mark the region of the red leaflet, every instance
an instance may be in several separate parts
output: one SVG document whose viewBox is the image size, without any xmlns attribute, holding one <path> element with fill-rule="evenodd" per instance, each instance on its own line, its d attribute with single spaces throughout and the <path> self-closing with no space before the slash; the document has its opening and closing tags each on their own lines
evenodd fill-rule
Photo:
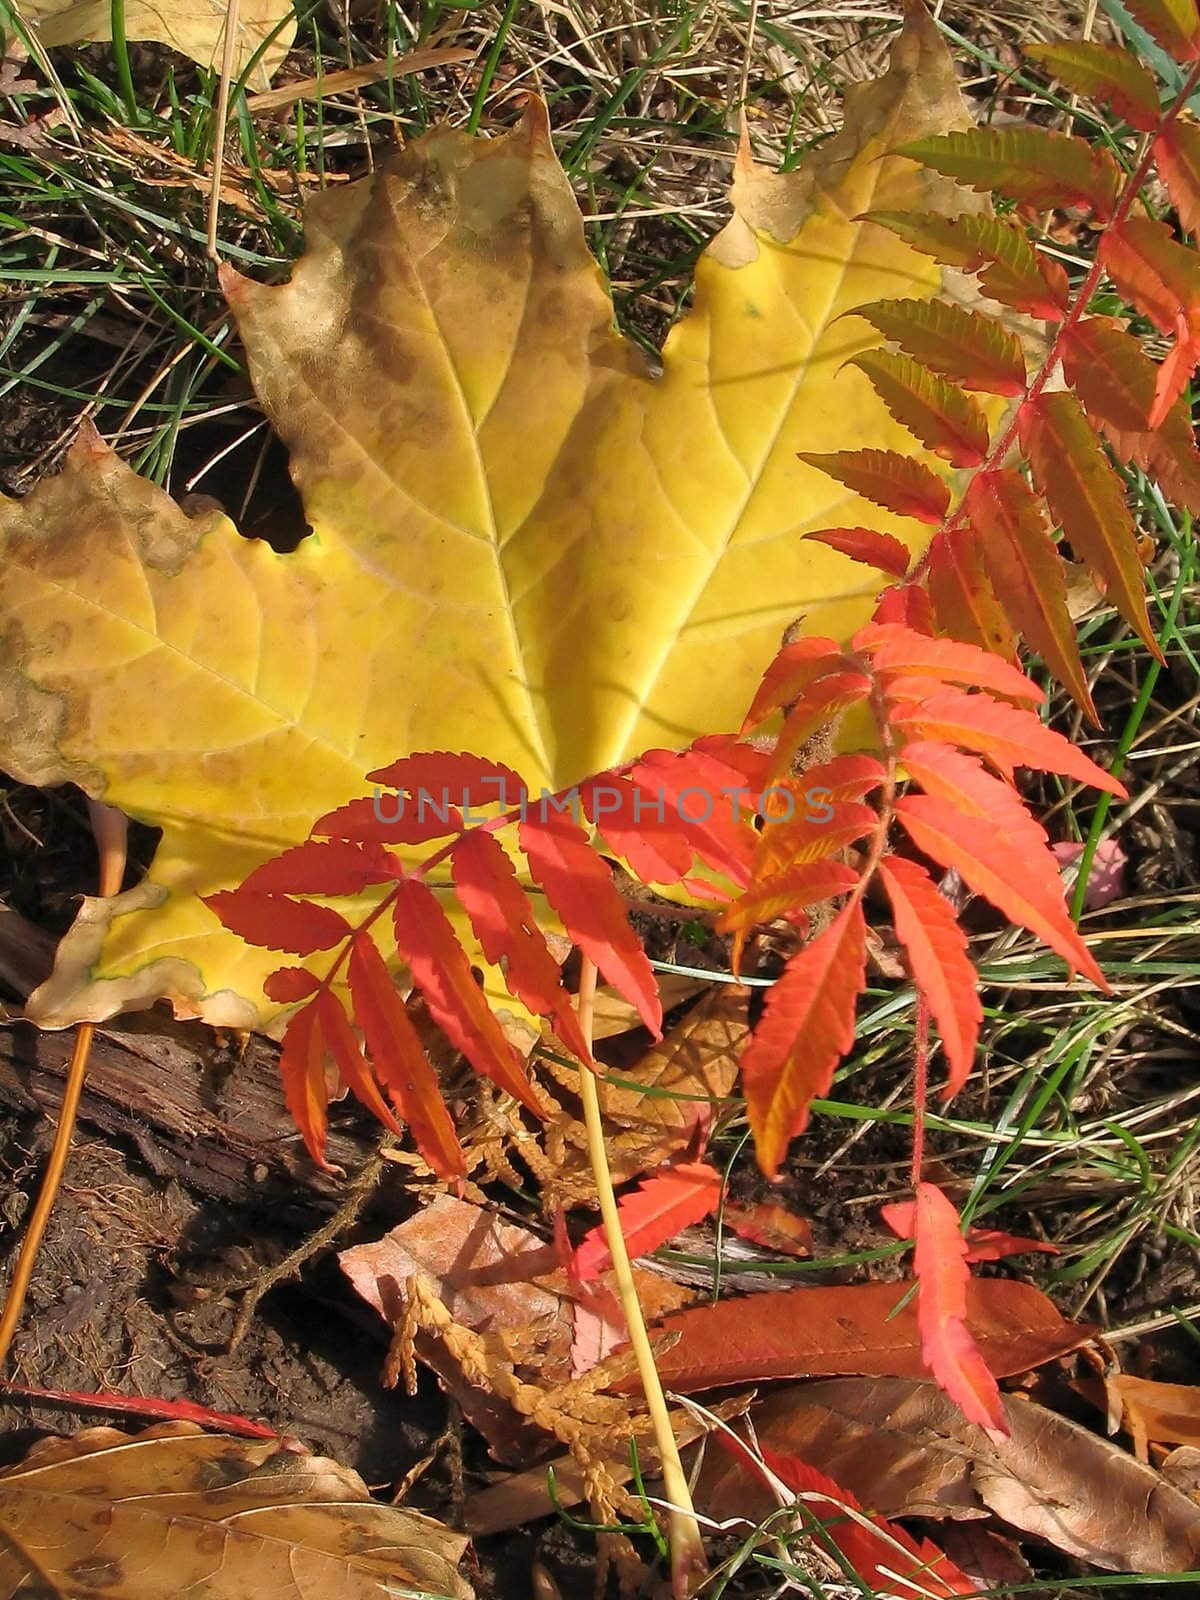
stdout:
<svg viewBox="0 0 1200 1600">
<path fill-rule="evenodd" d="M 303 1138 L 310 1157 L 325 1172 L 333 1171 L 324 1156 L 327 1133 L 327 1112 L 329 1093 L 325 1069 L 326 1051 L 316 1007 L 307 1006 L 295 1014 L 284 1032 L 279 1065 L 286 1106 Z"/>
<path fill-rule="evenodd" d="M 854 492 L 892 512 L 936 526 L 942 522 L 951 501 L 948 484 L 914 459 L 892 451 L 872 449 L 826 453 L 797 452 L 799 459 L 831 476 Z"/>
<path fill-rule="evenodd" d="M 351 932 L 349 922 L 332 908 L 289 898 L 283 895 L 238 891 L 220 891 L 205 898 L 205 902 L 226 927 L 250 944 L 299 955 L 306 955 L 338 945 Z"/>
<path fill-rule="evenodd" d="M 291 1004 L 306 999 L 320 987 L 320 980 L 305 967 L 280 967 L 264 981 L 264 991 L 270 999 L 281 1004 Z"/>
<path fill-rule="evenodd" d="M 989 297 L 1016 310 L 1044 320 L 1060 321 L 1069 303 L 1069 281 L 1061 265 L 1034 250 L 1022 228 L 1008 218 L 974 214 L 946 217 L 936 213 L 879 212 L 866 213 L 861 219 L 884 225 L 914 247 L 944 264 L 979 273 L 981 286 Z"/>
<path fill-rule="evenodd" d="M 773 790 L 766 812 L 767 817 L 755 856 L 753 881 L 757 883 L 783 869 L 803 864 L 825 861 L 879 826 L 879 816 L 870 806 L 854 802 L 827 801 L 817 798 L 805 802 L 807 810 L 790 821 L 779 820 L 775 812 L 776 794 Z M 784 794 L 784 786 L 778 785 L 775 790 Z"/>
<path fill-rule="evenodd" d="M 499 804 L 507 808 L 518 806 L 526 792 L 522 778 L 510 767 L 469 753 L 423 752 L 405 757 L 367 774 L 368 780 L 417 796 L 423 793 L 439 804 L 448 801 L 466 808 Z"/>
<path fill-rule="evenodd" d="M 812 1227 L 808 1220 L 793 1213 L 779 1203 L 763 1202 L 744 1207 L 726 1202 L 721 1221 L 740 1237 L 779 1254 L 800 1258 L 812 1255 Z"/>
<path fill-rule="evenodd" d="M 803 774 L 775 787 L 802 793 L 810 808 L 831 801 L 858 800 L 880 786 L 887 776 L 887 770 L 877 758 L 864 752 L 850 752 L 834 757 L 830 760 L 807 768 Z"/>
<path fill-rule="evenodd" d="M 789 962 L 784 974 L 769 992 L 765 1012 L 742 1058 L 742 1076 L 759 1165 L 766 1176 L 774 1177 L 791 1138 L 806 1128 L 811 1100 L 827 1092 L 839 1060 L 853 1044 L 856 1000 L 864 988 L 866 929 L 860 902 L 854 900 L 841 911 L 831 926 Z"/>
<path fill-rule="evenodd" d="M 1129 49 L 1095 42 L 1063 41 L 1023 45 L 1024 54 L 1046 67 L 1074 92 L 1107 103 L 1134 128 L 1144 132 L 1155 132 L 1161 119 L 1160 96 L 1153 76 Z"/>
<path fill-rule="evenodd" d="M 439 1177 L 451 1179 L 466 1175 L 465 1161 L 437 1079 L 381 955 L 368 934 L 362 934 L 353 941 L 348 968 L 348 979 L 356 1018 L 362 1030 L 374 1071 L 410 1128 L 422 1156 Z"/>
<path fill-rule="evenodd" d="M 754 926 L 783 916 L 794 917 L 795 913 L 854 889 L 858 880 L 857 875 L 849 866 L 839 862 L 819 861 L 793 866 L 757 882 L 722 913 L 717 923 L 719 931 L 736 933 L 732 953 L 733 971 L 739 972 L 745 932 Z"/>
<path fill-rule="evenodd" d="M 4 1379 L 2 1387 L 4 1391 L 28 1397 L 65 1403 L 75 1409 L 97 1410 L 172 1421 L 181 1419 L 224 1432 L 250 1438 L 273 1439 L 281 1437 L 276 1430 L 239 1415 L 217 1411 L 185 1399 L 168 1399 L 124 1395 L 108 1392 L 69 1391 L 21 1384 Z"/>
<path fill-rule="evenodd" d="M 1021 409 L 1019 421 L 1021 439 L 1038 485 L 1076 553 L 1096 573 L 1116 608 L 1158 659 L 1163 659 L 1148 620 L 1136 535 L 1126 503 L 1123 484 L 1104 453 L 1077 400 L 1067 392 L 1044 393 Z"/>
<path fill-rule="evenodd" d="M 646 805 L 655 805 L 667 824 L 674 827 L 704 861 L 739 884 L 747 881 L 756 836 L 741 815 L 758 801 L 744 777 L 721 760 L 694 749 L 681 752 L 650 750 L 632 767 L 631 779 L 644 793 Z"/>
<path fill-rule="evenodd" d="M 675 883 L 687 876 L 693 866 L 694 852 L 690 844 L 662 812 L 656 796 L 650 795 L 623 776 L 604 774 L 599 779 L 579 786 L 582 809 L 613 853 L 627 862 L 642 883 Z"/>
<path fill-rule="evenodd" d="M 911 558 L 909 550 L 893 535 L 861 527 L 824 530 L 807 534 L 806 539 L 823 544 L 855 561 L 900 578 L 905 577 Z"/>
<path fill-rule="evenodd" d="M 851 363 L 865 373 L 892 415 L 931 451 L 958 467 L 977 466 L 986 459 L 989 439 L 988 421 L 977 402 L 966 392 L 906 355 L 874 349 L 851 359 Z M 903 577 L 908 563 L 894 574 Z"/>
<path fill-rule="evenodd" d="M 969 1263 L 999 1260 L 1009 1256 L 1027 1253 L 1059 1253 L 1059 1247 L 1046 1241 L 1020 1236 L 1014 1236 L 998 1230 L 975 1228 L 970 1228 L 966 1240 L 966 1258 Z"/>
<path fill-rule="evenodd" d="M 1155 145 L 1155 160 L 1184 227 L 1195 234 L 1200 228 L 1200 125 L 1177 118 L 1161 131 Z"/>
<path fill-rule="evenodd" d="M 970 1277 L 958 1215 L 950 1201 L 935 1185 L 923 1182 L 917 1186 L 914 1225 L 910 1206 L 883 1206 L 884 1219 L 903 1237 L 915 1231 L 914 1266 L 918 1282 L 917 1309 L 923 1356 L 939 1386 L 960 1406 L 967 1419 L 1007 1437 L 1008 1429 L 997 1384 L 969 1332 L 966 1323 L 966 1296 Z"/>
<path fill-rule="evenodd" d="M 1126 0 L 1128 9 L 1168 54 L 1180 61 L 1195 60 L 1200 54 L 1200 37 L 1195 0 Z"/>
<path fill-rule="evenodd" d="M 947 377 L 970 388 L 1012 397 L 1024 393 L 1026 381 L 1024 358 L 1017 337 L 990 317 L 939 299 L 925 301 L 900 299 L 879 301 L 855 308 L 854 315 L 863 317 L 909 356 Z"/>
<path fill-rule="evenodd" d="M 925 676 L 957 684 L 964 684 L 994 693 L 1039 704 L 1046 700 L 1043 691 L 1018 669 L 979 647 L 953 640 L 928 637 L 899 625 L 871 623 L 859 630 L 852 640 L 852 648 L 870 655 L 876 673 L 883 675 Z"/>
<path fill-rule="evenodd" d="M 941 743 L 918 741 L 904 746 L 900 757 L 910 776 L 921 785 L 926 794 L 943 801 L 968 816 L 986 819 L 992 835 L 1006 841 L 1028 858 L 1039 858 L 1042 875 L 1048 884 L 1051 870 L 1047 834 L 1010 785 L 988 773 L 979 759 Z"/>
<path fill-rule="evenodd" d="M 366 887 L 393 880 L 403 870 L 393 857 L 377 843 L 352 843 L 341 840 L 309 841 L 287 849 L 252 871 L 242 884 L 238 892 L 341 896 L 355 895 Z"/>
<path fill-rule="evenodd" d="M 1107 317 L 1093 316 L 1080 320 L 1064 335 L 1063 354 L 1064 370 L 1070 386 L 1078 395 L 1090 416 L 1120 433 L 1149 431 L 1156 384 L 1156 369 L 1136 338 Z"/>
<path fill-rule="evenodd" d="M 419 798 L 398 794 L 377 794 L 372 798 L 356 799 L 324 815 L 315 823 L 312 831 L 314 835 L 352 841 L 375 841 L 386 844 L 420 844 L 441 839 L 462 831 L 465 825 L 459 810 L 438 794 L 427 794 Z"/>
<path fill-rule="evenodd" d="M 395 888 L 394 931 L 398 950 L 407 963 L 436 1023 L 475 1068 L 540 1116 L 540 1109 L 517 1053 L 505 1036 L 470 968 L 450 922 L 436 896 L 426 885 L 412 878 L 402 880 Z"/>
<path fill-rule="evenodd" d="M 1100 238 L 1099 254 L 1104 266 L 1123 295 L 1135 305 L 1165 334 L 1175 333 L 1181 310 L 1192 310 L 1200 300 L 1200 270 L 1192 252 L 1177 242 L 1167 225 L 1144 217 L 1126 219 L 1119 228 L 1108 229 Z"/>
<path fill-rule="evenodd" d="M 581 828 L 567 817 L 552 812 L 542 819 L 531 812 L 519 825 L 519 838 L 533 874 L 574 941 L 607 979 L 634 1007 L 655 1036 L 660 1036 L 662 1013 L 655 977 L 638 938 L 630 926 L 623 904 L 613 885 L 609 868 L 591 847 Z"/>
<path fill-rule="evenodd" d="M 936 631 L 928 588 L 915 582 L 888 587 L 880 596 L 872 619 L 879 624 L 900 624 L 912 630 L 932 635 Z"/>
<path fill-rule="evenodd" d="M 647 1179 L 620 1200 L 618 1209 L 621 1229 L 631 1259 L 649 1253 L 678 1234 L 684 1228 L 705 1218 L 719 1205 L 723 1183 L 720 1173 L 705 1162 L 690 1162 L 671 1167 Z M 595 1227 L 586 1236 L 574 1254 L 571 1271 L 582 1283 L 594 1279 L 613 1264 L 602 1227 Z"/>
<path fill-rule="evenodd" d="M 955 869 L 974 892 L 982 895 L 1009 920 L 1029 929 L 1063 957 L 1071 970 L 1081 972 L 1106 993 L 1109 987 L 1070 919 L 1065 906 L 1057 871 L 1052 884 L 1045 879 L 1042 859 L 1030 860 L 1003 838 L 979 827 L 977 819 L 963 816 L 936 798 L 906 795 L 895 802 L 894 813 L 919 849 L 943 866 Z"/>
<path fill-rule="evenodd" d="M 730 781 L 740 778 L 749 784 L 756 794 L 767 782 L 769 758 L 766 752 L 732 734 L 705 735 L 694 741 L 691 749 L 698 754 L 706 756 L 727 766 L 731 774 Z"/>
<path fill-rule="evenodd" d="M 841 660 L 841 647 L 833 640 L 821 637 L 809 637 L 794 641 L 784 646 L 771 662 L 742 725 L 743 733 L 763 721 L 773 712 L 792 703 L 813 679 L 825 673 Z"/>
<path fill-rule="evenodd" d="M 1036 208 L 1087 206 L 1103 220 L 1113 213 L 1121 184 L 1122 172 L 1108 152 L 1068 135 L 1032 126 L 1013 128 L 982 127 L 924 138 L 899 147 L 898 152 L 985 194 L 997 191 Z"/>
<path fill-rule="evenodd" d="M 402 1130 L 383 1098 L 368 1068 L 340 1001 L 330 990 L 326 989 L 318 993 L 312 1008 L 317 1014 L 321 1036 L 343 1083 L 368 1110 L 390 1131 L 400 1135 Z"/>
<path fill-rule="evenodd" d="M 789 711 L 771 757 L 770 774 L 775 780 L 791 771 L 794 758 L 801 747 L 816 730 L 832 722 L 851 706 L 863 701 L 868 697 L 872 686 L 870 678 L 858 670 L 830 673 L 816 680 Z"/>
<path fill-rule="evenodd" d="M 977 542 L 968 529 L 958 528 L 937 534 L 929 550 L 929 588 L 934 614 L 941 630 L 954 638 L 974 644 L 1009 661 L 1016 660 L 1015 642 L 1009 621 L 998 601 L 982 564 Z"/>
<path fill-rule="evenodd" d="M 1058 733 L 1042 724 L 1033 712 L 991 699 L 987 694 L 969 694 L 955 688 L 939 688 L 921 700 L 897 705 L 891 722 L 906 738 L 925 739 L 954 744 L 978 752 L 1006 768 L 1021 766 L 1068 776 L 1126 799 L 1124 786 Z M 895 689 L 908 691 L 915 680 L 909 679 Z"/>
<path fill-rule="evenodd" d="M 563 1044 L 583 1062 L 591 1059 L 571 998 L 562 985 L 560 970 L 537 924 L 535 911 L 518 880 L 511 858 L 492 834 L 478 828 L 465 833 L 455 845 L 452 858 L 455 892 L 469 917 L 487 960 L 504 968 L 508 988 L 532 1011 L 548 1019 Z"/>
<path fill-rule="evenodd" d="M 947 899 L 941 895 L 925 870 L 915 863 L 893 855 L 883 858 L 879 870 L 892 907 L 896 933 L 906 951 L 913 980 L 926 999 L 942 1037 L 950 1072 L 942 1098 L 949 1099 L 964 1086 L 973 1064 L 982 1012 L 977 990 L 978 978 L 968 954 L 966 938 Z"/>
<path fill-rule="evenodd" d="M 1043 509 L 1019 473 L 1009 467 L 977 475 L 966 493 L 965 506 L 998 597 L 1022 633 L 1093 722 L 1098 721 L 1079 654 L 1075 626 L 1068 608 L 1065 569 Z"/>
<path fill-rule="evenodd" d="M 978 1586 L 927 1539 L 915 1540 L 903 1527 L 867 1512 L 853 1494 L 795 1456 L 761 1446 L 761 1456 L 767 1470 L 787 1488 L 802 1498 L 806 1512 L 823 1523 L 824 1533 L 859 1579 L 873 1592 L 933 1597 L 937 1600 L 978 1593 Z M 723 1447 L 735 1453 L 747 1471 L 766 1478 L 751 1452 L 722 1432 L 717 1435 Z"/>
</svg>

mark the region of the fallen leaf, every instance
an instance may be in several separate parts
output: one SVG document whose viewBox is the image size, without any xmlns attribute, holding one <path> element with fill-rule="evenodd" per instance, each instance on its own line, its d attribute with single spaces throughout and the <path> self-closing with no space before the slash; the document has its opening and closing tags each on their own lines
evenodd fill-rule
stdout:
<svg viewBox="0 0 1200 1600">
<path fill-rule="evenodd" d="M 812 1247 L 812 1227 L 809 1221 L 789 1211 L 782 1204 L 762 1202 L 745 1207 L 727 1202 L 722 1213 L 722 1221 L 743 1239 L 760 1245 L 776 1254 L 797 1257 L 810 1256 Z"/>
<path fill-rule="evenodd" d="M 554 1387 L 573 1377 L 574 1302 L 559 1248 L 519 1225 L 503 1222 L 494 1213 L 444 1194 L 383 1237 L 339 1253 L 339 1264 L 356 1292 L 392 1326 L 402 1312 L 406 1280 L 415 1274 L 424 1275 L 456 1322 L 493 1340 L 496 1359 L 544 1388 Z M 468 1383 L 440 1341 L 417 1334 L 417 1353 L 437 1374 L 499 1461 L 521 1465 L 544 1450 L 546 1436 L 489 1391 Z M 648 1316 L 661 1315 L 690 1301 L 694 1293 L 655 1274 L 635 1271 L 635 1279 Z M 613 1347 L 611 1330 L 603 1354 Z"/>
<path fill-rule="evenodd" d="M 766 1379 L 854 1373 L 914 1377 L 925 1372 L 912 1281 L 845 1286 L 809 1287 L 765 1293 L 693 1308 L 668 1316 L 653 1332 L 679 1334 L 678 1342 L 662 1353 L 658 1362 L 664 1385 L 685 1393 Z M 997 1378 L 1019 1373 L 1080 1347 L 1095 1336 L 1095 1328 L 1065 1321 L 1050 1301 L 1034 1287 L 1008 1279 L 971 1279 L 966 1289 L 967 1325 L 991 1373 Z"/>
<path fill-rule="evenodd" d="M 472 1592 L 455 1570 L 468 1540 L 420 1513 L 373 1501 L 359 1476 L 330 1460 L 309 1455 L 295 1441 L 247 1442 L 175 1422 L 131 1436 L 106 1428 L 88 1429 L 69 1439 L 44 1439 L 17 1465 L 0 1471 L 0 1596 L 124 1597 L 155 1600 L 201 1591 L 210 1600 L 310 1600 L 367 1600 L 416 1591 L 469 1600 Z"/>
<path fill-rule="evenodd" d="M 1109 1442 L 1019 1396 L 1003 1396 L 1010 1438 L 994 1442 L 983 1428 L 965 1421 L 955 1404 L 933 1383 L 900 1379 L 845 1379 L 782 1388 L 756 1404 L 751 1413 L 759 1442 L 812 1462 L 884 1516 L 977 1518 L 992 1513 L 1018 1529 L 1105 1570 L 1175 1573 L 1200 1565 L 1200 1509 L 1157 1473 Z M 774 1502 L 762 1491 L 748 1502 L 743 1474 L 728 1463 L 707 1460 L 697 1502 L 709 1515 L 759 1515 Z"/>
<path fill-rule="evenodd" d="M 1119 1398 L 1124 1426 L 1131 1436 L 1139 1459 L 1148 1460 L 1148 1443 L 1170 1444 L 1200 1447 L 1200 1387 L 1157 1381 L 1119 1372 L 1106 1381 Z"/>
<path fill-rule="evenodd" d="M 125 35 L 128 40 L 150 40 L 165 44 L 192 58 L 202 67 L 219 69 L 222 63 L 228 7 L 226 0 L 171 0 L 165 5 L 154 0 L 124 0 Z M 232 71 L 239 77 L 262 46 L 250 80 L 264 89 L 290 49 L 296 33 L 296 21 L 291 0 L 240 0 Z M 38 24 L 39 40 L 48 47 L 112 40 L 112 11 L 110 0 L 21 0 L 22 15 Z"/>
<path fill-rule="evenodd" d="M 540 103 L 510 132 L 490 140 L 439 127 L 358 183 L 314 196 L 307 213 L 308 249 L 285 286 L 253 283 L 226 269 L 222 279 L 263 408 L 287 447 L 313 535 L 282 556 L 209 509 L 194 520 L 85 431 L 61 474 L 1 510 L 0 765 L 26 784 L 74 782 L 164 832 L 148 879 L 114 901 L 87 901 L 29 1015 L 55 1028 L 170 997 L 181 1013 L 247 1029 L 279 1016 L 261 988 L 275 961 L 229 934 L 203 900 L 308 833 L 313 818 L 364 793 L 364 773 L 413 750 L 470 749 L 516 769 L 532 791 L 563 788 L 642 752 L 669 731 L 673 743 L 736 725 L 785 628 L 803 612 L 806 628 L 844 639 L 869 616 L 878 577 L 804 535 L 828 524 L 829 479 L 798 457 L 841 447 L 848 415 L 862 447 L 911 451 L 912 439 L 850 360 L 883 337 L 853 311 L 883 292 L 925 301 L 948 281 L 944 270 L 886 229 L 854 219 L 869 207 L 960 212 L 985 203 L 892 151 L 900 142 L 968 124 L 947 50 L 923 8 L 911 7 L 885 79 L 848 91 L 844 131 L 780 176 L 740 163 L 732 219 L 699 262 L 693 308 L 672 328 L 658 379 L 637 347 L 620 337 Z M 848 495 L 837 512 L 922 550 L 928 530 Z"/>
<path fill-rule="evenodd" d="M 1127 857 L 1118 840 L 1101 840 L 1096 849 L 1087 882 L 1084 903 L 1086 910 L 1099 910 L 1127 894 Z M 1061 867 L 1071 866 L 1081 858 L 1085 847 L 1076 841 L 1054 843 L 1050 848 Z"/>
<path fill-rule="evenodd" d="M 723 1186 L 721 1174 L 707 1162 L 684 1162 L 667 1168 L 643 1181 L 637 1188 L 621 1198 L 617 1210 L 630 1258 L 650 1253 L 689 1226 L 707 1217 L 719 1204 Z M 594 1279 L 613 1264 L 603 1227 L 598 1225 L 585 1237 L 574 1254 L 573 1273 L 583 1282 Z"/>
</svg>

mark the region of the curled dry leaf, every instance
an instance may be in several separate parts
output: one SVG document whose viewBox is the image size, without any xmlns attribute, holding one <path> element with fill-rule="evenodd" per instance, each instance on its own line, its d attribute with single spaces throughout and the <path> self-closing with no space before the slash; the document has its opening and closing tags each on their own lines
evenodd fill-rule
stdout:
<svg viewBox="0 0 1200 1600">
<path fill-rule="evenodd" d="M 760 1442 L 814 1464 L 885 1516 L 976 1518 L 992 1513 L 1014 1527 L 1106 1571 L 1183 1572 L 1200 1565 L 1200 1509 L 1156 1472 L 1104 1439 L 1034 1403 L 1011 1394 L 1003 1397 L 1010 1438 L 991 1441 L 983 1428 L 965 1421 L 955 1404 L 935 1384 L 897 1379 L 841 1379 L 782 1388 L 756 1405 L 751 1413 Z M 754 1515 L 774 1502 L 762 1492 L 749 1502 L 743 1474 L 725 1462 L 709 1459 L 698 1501 L 710 1515 Z"/>
<path fill-rule="evenodd" d="M 170 46 L 205 67 L 220 68 L 223 59 L 226 22 L 230 9 L 225 0 L 171 0 L 167 5 L 150 0 L 124 0 L 126 39 L 155 41 Z M 257 55 L 250 82 L 264 89 L 291 47 L 297 28 L 291 0 L 240 0 L 233 70 L 239 76 Z M 112 40 L 112 11 L 110 0 L 21 0 L 21 12 L 27 19 L 38 22 L 41 42 L 49 47 Z"/>
<path fill-rule="evenodd" d="M 892 153 L 899 144 L 969 122 L 945 45 L 923 8 L 912 6 L 885 78 L 847 92 L 844 130 L 785 175 L 739 166 L 732 219 L 699 262 L 693 308 L 671 329 L 660 378 L 621 336 L 540 103 L 512 131 L 490 140 L 442 127 L 383 162 L 371 177 L 315 197 L 307 211 L 308 248 L 284 286 L 222 274 L 261 403 L 285 443 L 314 535 L 283 556 L 211 510 L 193 519 L 85 431 L 62 473 L 19 503 L 0 503 L 0 765 L 24 783 L 78 783 L 163 833 L 149 878 L 114 902 L 89 902 L 62 948 L 56 977 L 29 1001 L 37 1022 L 56 1027 L 169 998 L 184 1012 L 223 1026 L 254 1027 L 279 1016 L 261 986 L 277 961 L 230 935 L 204 901 L 307 833 L 313 818 L 364 793 L 364 773 L 415 750 L 471 750 L 518 771 L 531 791 L 564 789 L 644 751 L 670 729 L 673 743 L 736 725 L 789 623 L 846 639 L 865 619 L 884 580 L 804 535 L 828 523 L 829 481 L 798 455 L 836 449 L 850 415 L 863 448 L 911 450 L 912 438 L 848 359 L 883 341 L 853 310 L 888 291 L 921 302 L 942 290 L 948 274 L 897 236 L 857 218 L 867 206 L 956 212 L 983 207 L 946 180 Z M 848 495 L 838 511 L 922 550 L 928 530 Z"/>
<path fill-rule="evenodd" d="M 573 1374 L 574 1303 L 560 1248 L 530 1231 L 453 1196 L 443 1195 L 380 1239 L 340 1252 L 339 1264 L 357 1293 L 393 1326 L 403 1310 L 406 1281 L 415 1274 L 424 1275 L 457 1323 L 491 1339 L 493 1359 L 547 1389 L 566 1382 Z M 466 1382 L 454 1361 L 436 1340 L 419 1333 L 416 1354 L 434 1370 L 499 1460 L 519 1465 L 544 1449 L 545 1437 L 489 1391 Z M 648 1316 L 659 1316 L 690 1301 L 692 1293 L 655 1274 L 634 1271 Z M 612 1340 L 597 1343 L 596 1356 L 608 1353 Z"/>
<path fill-rule="evenodd" d="M 304 1600 L 379 1600 L 414 1590 L 461 1600 L 471 1600 L 471 1590 L 455 1570 L 468 1541 L 427 1516 L 373 1501 L 359 1476 L 330 1460 L 309 1455 L 294 1442 L 254 1442 L 206 1433 L 188 1423 L 173 1423 L 130 1436 L 108 1428 L 88 1429 L 69 1439 L 45 1439 L 20 1463 L 0 1473 L 0 1598 L 38 1595 L 60 1600 L 171 1600 L 183 1593 L 202 1593 L 211 1600 Z"/>
</svg>

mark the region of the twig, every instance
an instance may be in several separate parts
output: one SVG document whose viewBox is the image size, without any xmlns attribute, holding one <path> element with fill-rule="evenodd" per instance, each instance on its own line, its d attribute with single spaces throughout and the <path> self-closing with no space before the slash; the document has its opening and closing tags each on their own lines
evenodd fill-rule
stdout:
<svg viewBox="0 0 1200 1600">
<path fill-rule="evenodd" d="M 22 1311 L 45 1229 L 51 1216 L 67 1165 L 95 1029 L 91 1022 L 79 1026 L 65 1083 L 53 1144 L 48 1158 L 42 1184 L 13 1268 L 0 1320 L 0 1367 L 6 1360 Z M 89 810 L 100 859 L 99 892 L 103 897 L 118 894 L 124 874 L 127 846 L 127 818 L 117 809 L 89 799 Z"/>
<path fill-rule="evenodd" d="M 658 1453 L 666 1497 L 670 1504 L 668 1525 L 674 1594 L 681 1600 L 693 1593 L 696 1581 L 706 1570 L 705 1554 L 672 1423 L 638 1297 L 612 1184 L 595 1073 L 581 1062 L 579 1089 L 587 1137 L 587 1149 L 599 1201 L 605 1237 L 609 1249 L 618 1297 L 624 1313 Z M 597 976 L 595 964 L 584 955 L 579 981 L 578 1012 L 584 1039 L 590 1043 Z"/>
</svg>

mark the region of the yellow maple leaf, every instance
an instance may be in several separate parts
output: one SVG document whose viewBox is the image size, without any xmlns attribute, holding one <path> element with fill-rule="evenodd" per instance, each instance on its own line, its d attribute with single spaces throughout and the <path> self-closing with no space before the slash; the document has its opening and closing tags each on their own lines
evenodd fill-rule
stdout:
<svg viewBox="0 0 1200 1600">
<path fill-rule="evenodd" d="M 983 203 L 889 150 L 968 122 L 946 51 L 923 9 L 911 6 L 886 77 L 847 94 L 845 129 L 794 172 L 778 176 L 739 160 L 732 219 L 699 261 L 694 306 L 667 340 L 661 377 L 612 328 L 612 308 L 537 103 L 514 132 L 490 141 L 438 129 L 365 180 L 311 204 L 307 252 L 282 288 L 224 277 L 260 398 L 287 446 L 313 535 L 287 556 L 243 538 L 219 512 L 192 519 L 88 435 L 75 446 L 63 474 L 0 510 L 0 763 L 26 783 L 74 782 L 164 831 L 149 880 L 115 901 L 88 901 L 29 1013 L 50 1027 L 169 997 L 179 1010 L 223 1025 L 254 1026 L 274 1013 L 260 986 L 278 959 L 229 935 L 198 896 L 235 884 L 265 857 L 306 836 L 314 817 L 366 790 L 365 772 L 408 751 L 466 749 L 516 767 L 532 789 L 563 787 L 648 748 L 735 726 L 789 623 L 844 637 L 865 620 L 881 580 L 804 533 L 866 521 L 921 549 L 929 529 L 866 505 L 797 454 L 893 447 L 946 472 L 889 414 L 852 358 L 881 339 L 854 307 L 883 298 L 934 296 L 951 277 L 882 227 L 853 220 L 869 208 L 959 211 Z"/>
</svg>

